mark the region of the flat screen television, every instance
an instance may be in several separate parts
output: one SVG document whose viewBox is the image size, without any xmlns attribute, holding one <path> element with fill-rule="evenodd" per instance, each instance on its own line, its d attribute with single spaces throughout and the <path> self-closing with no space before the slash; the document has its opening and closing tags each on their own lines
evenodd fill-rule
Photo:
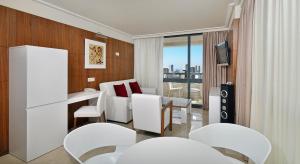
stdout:
<svg viewBox="0 0 300 164">
<path fill-rule="evenodd" d="M 228 66 L 230 63 L 230 55 L 229 51 L 230 51 L 228 46 L 228 42 L 227 41 L 223 41 L 225 42 L 219 43 L 219 44 L 215 46 L 217 53 L 217 65 L 220 66 Z"/>
</svg>

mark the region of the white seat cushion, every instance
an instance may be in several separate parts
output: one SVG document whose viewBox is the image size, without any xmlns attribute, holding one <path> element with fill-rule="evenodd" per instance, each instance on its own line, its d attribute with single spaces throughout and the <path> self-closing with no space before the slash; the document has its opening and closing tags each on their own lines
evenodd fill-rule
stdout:
<svg viewBox="0 0 300 164">
<path fill-rule="evenodd" d="M 197 88 L 191 88 L 190 91 L 194 93 L 196 92 L 200 92 L 201 90 Z"/>
<path fill-rule="evenodd" d="M 168 90 L 181 90 L 183 88 L 171 88 Z"/>
<path fill-rule="evenodd" d="M 100 117 L 100 113 L 97 112 L 96 107 L 97 106 L 84 106 L 80 107 L 77 111 L 74 112 L 74 117 Z"/>
<path fill-rule="evenodd" d="M 118 146 L 116 147 L 116 151 L 112 153 L 101 154 L 93 157 L 89 159 L 84 162 L 86 164 L 115 164 L 120 156 L 124 153 L 123 152 L 127 150 L 130 146 L 127 146 L 123 145 L 125 146 Z"/>
<path fill-rule="evenodd" d="M 228 158 L 232 163 L 233 164 L 245 164 L 245 163 L 241 161 L 231 157 L 227 156 L 225 157 Z"/>
<path fill-rule="evenodd" d="M 113 152 L 115 153 L 108 153 L 95 156 L 89 159 L 84 162 L 86 164 L 115 164 L 122 153 L 118 152 Z"/>
</svg>

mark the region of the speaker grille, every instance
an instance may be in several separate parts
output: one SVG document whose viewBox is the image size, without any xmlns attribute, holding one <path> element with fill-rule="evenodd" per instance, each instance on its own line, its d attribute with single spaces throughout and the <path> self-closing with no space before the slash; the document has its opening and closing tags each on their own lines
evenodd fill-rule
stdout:
<svg viewBox="0 0 300 164">
<path fill-rule="evenodd" d="M 228 94 L 227 90 L 221 90 L 221 97 L 223 98 L 227 98 Z"/>
<path fill-rule="evenodd" d="M 228 114 L 224 111 L 222 111 L 221 114 L 221 118 L 223 119 L 227 119 L 228 118 Z"/>
<path fill-rule="evenodd" d="M 222 84 L 221 86 L 221 90 L 220 94 L 221 98 L 221 104 L 220 117 L 222 123 L 234 123 L 235 108 L 234 107 L 234 90 L 233 85 Z"/>
</svg>

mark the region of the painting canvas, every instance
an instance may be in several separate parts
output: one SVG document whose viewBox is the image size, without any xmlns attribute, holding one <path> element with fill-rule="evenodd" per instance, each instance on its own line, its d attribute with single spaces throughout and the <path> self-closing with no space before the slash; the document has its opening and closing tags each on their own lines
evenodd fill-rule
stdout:
<svg viewBox="0 0 300 164">
<path fill-rule="evenodd" d="M 106 43 L 103 43 L 101 42 L 88 39 L 85 39 L 85 68 L 88 69 L 105 69 L 106 67 Z"/>
</svg>

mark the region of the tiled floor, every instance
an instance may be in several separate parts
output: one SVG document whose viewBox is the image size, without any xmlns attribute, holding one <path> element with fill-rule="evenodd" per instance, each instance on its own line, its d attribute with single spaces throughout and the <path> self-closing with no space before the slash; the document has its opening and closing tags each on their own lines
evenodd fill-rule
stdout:
<svg viewBox="0 0 300 164">
<path fill-rule="evenodd" d="M 204 110 L 198 109 L 192 109 L 192 113 L 188 116 L 188 119 L 187 124 L 183 124 L 179 125 L 177 124 L 173 124 L 173 129 L 172 131 L 166 130 L 165 132 L 165 136 L 171 136 L 182 137 L 187 138 L 190 131 L 190 129 L 194 129 L 202 126 L 207 124 L 208 122 L 208 112 Z M 75 162 L 68 156 L 68 154 L 64 151 L 63 147 L 61 147 L 57 149 L 38 158 L 29 162 L 31 164 L 71 164 Z M 0 157 L 0 164 L 23 164 L 26 163 L 18 159 L 13 156 L 8 154 L 4 156 Z M 160 137 L 160 135 L 152 133 L 141 131 L 137 131 L 137 142 L 139 142 L 143 140 L 155 137 Z M 117 124 L 130 128 L 132 128 L 132 123 L 126 124 L 117 123 Z"/>
</svg>

